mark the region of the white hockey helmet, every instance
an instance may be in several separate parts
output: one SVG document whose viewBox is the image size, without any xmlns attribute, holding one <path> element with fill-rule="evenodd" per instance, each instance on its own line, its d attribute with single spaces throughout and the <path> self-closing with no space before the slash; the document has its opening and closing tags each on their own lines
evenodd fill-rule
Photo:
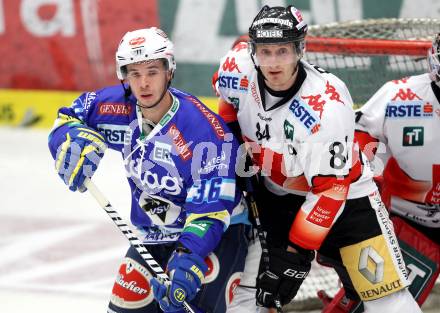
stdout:
<svg viewBox="0 0 440 313">
<path fill-rule="evenodd" d="M 122 80 L 126 78 L 126 65 L 144 61 L 160 59 L 165 59 L 167 62 L 168 68 L 173 74 L 176 68 L 176 64 L 174 58 L 174 48 L 173 44 L 169 39 L 165 32 L 160 29 L 152 26 L 151 28 L 141 29 L 133 31 L 127 32 L 123 37 L 119 44 L 116 54 L 116 72 L 118 79 Z"/>
<path fill-rule="evenodd" d="M 432 45 L 428 50 L 428 54 L 427 58 L 428 60 L 429 72 L 432 80 L 435 81 L 440 87 L 440 33 L 438 33 L 435 37 L 433 41 Z"/>
</svg>

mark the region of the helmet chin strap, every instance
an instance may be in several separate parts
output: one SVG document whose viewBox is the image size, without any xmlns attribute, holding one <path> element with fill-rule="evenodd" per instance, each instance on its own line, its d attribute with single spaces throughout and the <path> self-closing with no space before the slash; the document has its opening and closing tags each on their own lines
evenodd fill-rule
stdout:
<svg viewBox="0 0 440 313">
<path fill-rule="evenodd" d="M 130 86 L 127 87 L 129 88 L 125 88 L 125 85 L 123 80 L 120 80 L 122 87 L 124 91 L 124 97 L 126 101 L 127 101 L 129 97 L 132 93 Z"/>
</svg>

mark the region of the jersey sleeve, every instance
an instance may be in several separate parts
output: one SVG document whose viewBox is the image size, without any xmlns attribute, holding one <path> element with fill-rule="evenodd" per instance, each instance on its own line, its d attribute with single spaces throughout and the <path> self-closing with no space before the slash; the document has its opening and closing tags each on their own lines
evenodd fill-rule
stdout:
<svg viewBox="0 0 440 313">
<path fill-rule="evenodd" d="M 87 92 L 82 94 L 75 100 L 73 102 L 70 107 L 63 107 L 58 110 L 57 117 L 54 123 L 54 125 L 49 135 L 49 148 L 52 155 L 55 159 L 56 152 L 60 144 L 65 141 L 67 131 L 68 133 L 70 127 L 81 126 L 89 126 L 92 124 L 91 117 L 95 104 L 95 100 L 97 99 L 97 94 L 94 92 Z M 98 132 L 100 131 L 98 129 L 91 127 Z"/>
<path fill-rule="evenodd" d="M 243 41 L 241 36 L 234 45 L 232 49 L 221 59 L 219 67 L 212 78 L 212 85 L 216 94 L 219 99 L 218 104 L 219 114 L 231 129 L 235 136 L 241 141 L 241 132 L 237 117 L 237 113 L 241 105 L 246 103 L 246 96 L 249 85 L 249 78 L 254 67 L 247 52 L 248 43 Z"/>
<path fill-rule="evenodd" d="M 309 136 L 300 144 L 298 152 L 299 160 L 310 188 L 305 201 L 298 213 L 291 227 L 289 239 L 292 243 L 306 249 L 317 250 L 320 246 L 343 209 L 349 189 L 350 183 L 361 175 L 361 169 L 357 156 L 356 147 L 353 143 L 354 131 L 354 113 L 352 109 L 351 98 L 346 88 L 339 89 L 340 101 L 331 101 L 327 100 L 320 118 L 319 126 L 315 128 L 316 132 Z"/>
<path fill-rule="evenodd" d="M 387 144 L 387 137 L 384 126 L 386 115 L 387 104 L 390 99 L 390 92 L 393 87 L 391 81 L 380 88 L 356 113 L 356 126 L 355 137 L 364 153 L 370 161 L 373 160 L 378 148 L 379 142 Z"/>
<path fill-rule="evenodd" d="M 253 68 L 253 64 L 250 60 L 247 50 L 248 44 L 244 42 L 240 42 L 231 49 L 227 53 L 220 61 L 219 68 L 212 78 L 212 82 L 214 90 L 219 97 L 221 99 L 232 106 L 236 110 L 238 110 L 240 103 L 240 99 L 245 93 L 249 86 L 249 74 Z"/>
<path fill-rule="evenodd" d="M 235 167 L 237 156 L 238 144 L 235 138 L 229 133 L 224 136 L 232 140 L 222 142 L 211 138 L 196 146 L 193 152 L 193 158 L 191 168 L 191 176 L 188 180 L 187 189 L 187 194 L 185 206 L 186 216 L 186 221 L 183 232 L 179 239 L 181 243 L 192 251 L 203 257 L 213 250 L 217 245 L 224 231 L 228 228 L 234 208 L 240 205 L 241 197 L 236 185 L 235 171 Z"/>
<path fill-rule="evenodd" d="M 80 95 L 77 99 L 73 101 L 70 107 L 63 107 L 59 109 L 57 118 L 55 121 L 54 126 L 52 131 L 65 124 L 74 122 L 83 124 L 88 125 L 90 114 L 93 110 L 94 106 L 94 102 L 98 95 L 94 92 L 87 92 Z"/>
</svg>

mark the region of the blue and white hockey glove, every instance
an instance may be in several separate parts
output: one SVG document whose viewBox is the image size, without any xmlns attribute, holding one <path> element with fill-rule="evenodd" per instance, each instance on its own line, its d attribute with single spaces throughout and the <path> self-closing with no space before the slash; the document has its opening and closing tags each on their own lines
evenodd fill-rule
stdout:
<svg viewBox="0 0 440 313">
<path fill-rule="evenodd" d="M 156 279 L 153 278 L 150 282 L 153 289 L 154 297 L 164 312 L 171 312 L 182 311 L 182 306 L 184 301 L 191 301 L 196 295 L 204 280 L 204 276 L 208 268 L 203 259 L 199 256 L 193 253 L 173 252 L 167 266 L 171 282 L 170 286 L 165 285 Z"/>
<path fill-rule="evenodd" d="M 89 127 L 76 125 L 71 127 L 64 133 L 65 139 L 57 148 L 55 160 L 55 166 L 59 175 L 70 190 L 83 192 L 87 189 L 83 185 L 85 178 L 91 178 L 96 170 L 99 163 L 107 147 L 105 139 L 100 133 Z"/>
</svg>

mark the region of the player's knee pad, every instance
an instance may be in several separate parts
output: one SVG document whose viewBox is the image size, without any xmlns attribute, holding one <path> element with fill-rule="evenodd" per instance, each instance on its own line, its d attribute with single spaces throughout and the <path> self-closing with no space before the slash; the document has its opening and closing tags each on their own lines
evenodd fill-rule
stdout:
<svg viewBox="0 0 440 313">
<path fill-rule="evenodd" d="M 392 218 L 396 235 L 397 235 L 408 273 L 408 280 L 410 284 L 409 290 L 413 296 L 417 301 L 419 305 L 422 305 L 426 299 L 434 285 L 440 271 L 440 246 L 428 238 L 423 234 L 409 225 L 402 219 L 396 216 Z"/>
</svg>

